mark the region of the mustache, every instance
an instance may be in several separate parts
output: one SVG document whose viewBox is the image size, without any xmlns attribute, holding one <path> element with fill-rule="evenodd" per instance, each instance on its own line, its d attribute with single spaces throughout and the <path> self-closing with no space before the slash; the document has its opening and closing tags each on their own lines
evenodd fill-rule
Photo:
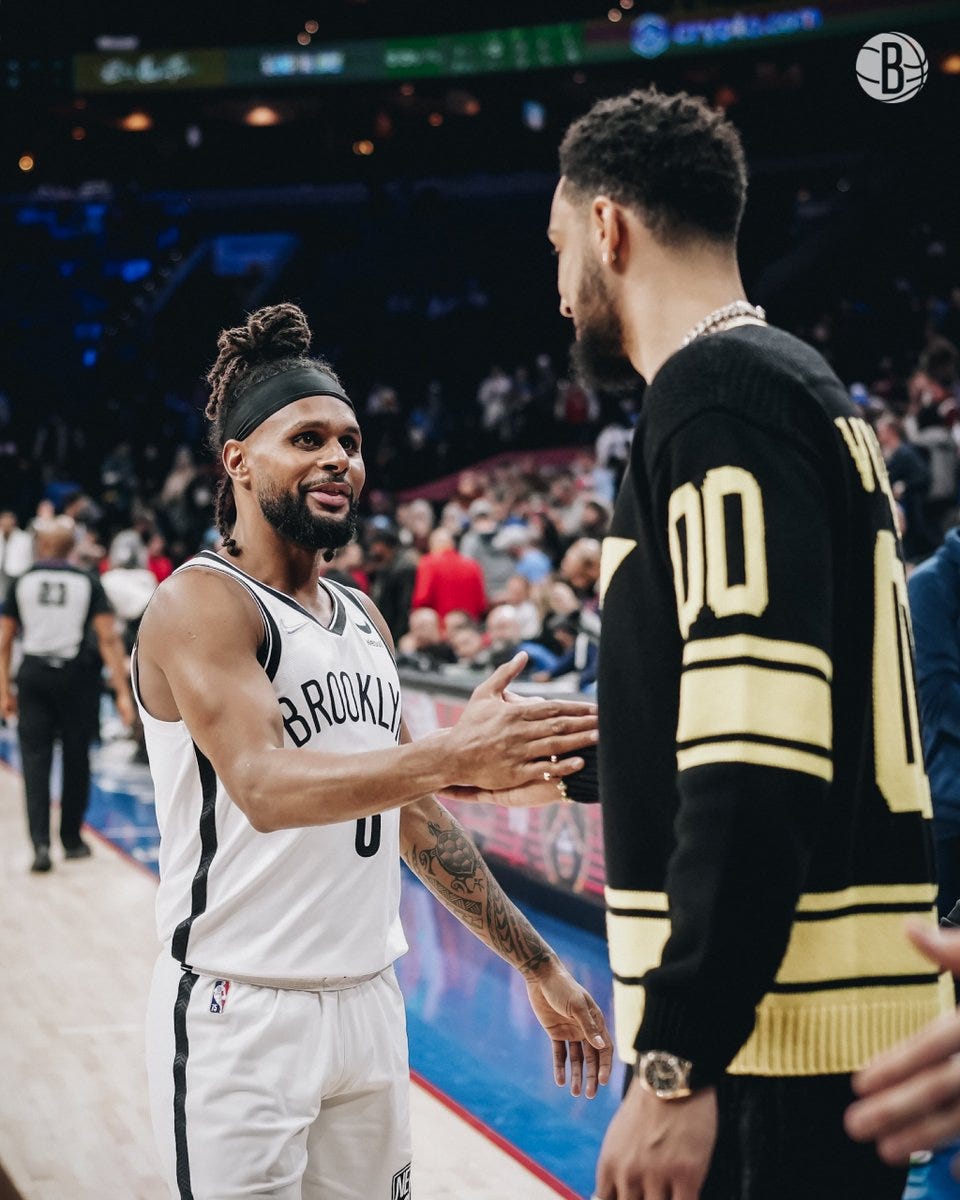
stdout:
<svg viewBox="0 0 960 1200">
<path fill-rule="evenodd" d="M 299 485 L 298 490 L 302 497 L 315 489 L 328 486 L 346 487 L 351 501 L 355 500 L 355 493 L 353 488 L 344 475 L 316 479 Z"/>
</svg>

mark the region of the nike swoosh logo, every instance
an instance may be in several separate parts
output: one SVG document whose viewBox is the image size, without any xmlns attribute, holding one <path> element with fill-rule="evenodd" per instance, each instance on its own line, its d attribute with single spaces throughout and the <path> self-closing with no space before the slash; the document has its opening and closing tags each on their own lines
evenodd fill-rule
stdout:
<svg viewBox="0 0 960 1200">
<path fill-rule="evenodd" d="M 356 627 L 363 633 L 371 633 L 373 628 L 368 624 L 363 624 L 357 623 Z"/>
</svg>

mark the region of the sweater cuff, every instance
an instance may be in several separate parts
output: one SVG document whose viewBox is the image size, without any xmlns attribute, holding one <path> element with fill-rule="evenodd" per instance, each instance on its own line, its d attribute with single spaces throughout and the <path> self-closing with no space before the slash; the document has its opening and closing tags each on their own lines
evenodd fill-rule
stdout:
<svg viewBox="0 0 960 1200">
<path fill-rule="evenodd" d="M 666 1051 L 692 1063 L 691 1086 L 695 1088 L 714 1086 L 719 1082 L 738 1050 L 748 1038 L 754 1023 L 755 1013 L 751 1010 L 749 1022 L 745 1025 L 717 1008 L 690 1004 L 675 995 L 651 993 L 647 990 L 643 1018 L 634 1045 L 638 1055 L 651 1050 Z"/>
<path fill-rule="evenodd" d="M 572 775 L 566 776 L 564 781 L 569 799 L 582 804 L 596 804 L 599 800 L 598 759 L 596 746 L 587 746 L 562 757 L 571 757 L 575 755 L 584 759 L 584 767 Z"/>
</svg>

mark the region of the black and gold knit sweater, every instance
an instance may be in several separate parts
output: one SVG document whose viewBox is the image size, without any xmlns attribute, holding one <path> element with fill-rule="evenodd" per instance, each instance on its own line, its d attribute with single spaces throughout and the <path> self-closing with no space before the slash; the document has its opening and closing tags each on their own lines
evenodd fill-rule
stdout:
<svg viewBox="0 0 960 1200">
<path fill-rule="evenodd" d="M 606 846 L 608 923 L 619 1051 L 626 1062 L 645 1049 L 668 1050 L 694 1062 L 696 1084 L 713 1083 L 721 1074 L 804 1075 L 849 1072 L 950 1005 L 950 984 L 905 940 L 904 914 L 934 918 L 929 805 L 914 689 L 909 611 L 889 485 L 877 441 L 817 352 L 781 330 L 751 325 L 699 338 L 669 358 L 648 388 L 602 566 L 603 617 L 599 675 L 601 792 Z"/>
</svg>

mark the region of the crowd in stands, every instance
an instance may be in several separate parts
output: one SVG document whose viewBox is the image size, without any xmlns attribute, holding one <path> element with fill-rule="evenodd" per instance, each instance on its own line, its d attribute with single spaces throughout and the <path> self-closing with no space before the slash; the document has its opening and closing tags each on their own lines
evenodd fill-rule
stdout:
<svg viewBox="0 0 960 1200">
<path fill-rule="evenodd" d="M 557 377 L 549 357 L 540 355 L 531 371 L 493 366 L 478 385 L 469 420 L 476 433 L 476 458 L 495 457 L 449 477 L 449 487 L 429 487 L 433 500 L 384 490 L 383 469 L 393 456 L 439 447 L 455 416 L 447 410 L 438 384 L 423 404 L 404 411 L 393 388 L 378 383 L 361 407 L 370 488 L 363 502 L 358 540 L 339 553 L 328 570 L 374 597 L 390 625 L 402 666 L 468 680 L 471 672 L 487 671 L 523 648 L 529 655 L 528 678 L 590 691 L 595 673 L 600 552 L 642 397 L 601 402 L 574 383 Z M 70 479 L 70 463 L 83 458 L 82 431 L 46 424 L 36 430 L 28 461 L 7 480 L 0 518 L 0 593 L 30 564 L 30 524 L 35 516 L 63 512 L 75 519 L 75 562 L 98 572 L 130 640 L 153 590 L 178 564 L 200 549 L 220 544 L 211 514 L 216 467 L 185 444 L 175 449 L 166 471 L 155 446 L 120 442 L 100 461 L 97 486 L 85 488 Z M 956 519 L 960 456 L 960 287 L 939 303 L 930 302 L 925 343 L 910 373 L 881 360 L 871 379 L 847 382 L 854 402 L 876 430 L 898 505 L 908 565 L 931 555 Z M 810 336 L 827 357 L 837 359 L 836 336 L 827 321 Z M 564 454 L 523 452 L 533 445 L 565 448 Z M 27 507 L 28 478 L 40 496 Z M 423 467 L 443 462 L 440 454 L 424 457 Z"/>
<path fill-rule="evenodd" d="M 541 683 L 559 679 L 589 692 L 595 677 L 597 635 L 599 631 L 597 586 L 600 568 L 600 540 L 609 519 L 609 508 L 593 493 L 594 473 L 591 456 L 584 456 L 546 480 L 530 463 L 461 472 L 455 492 L 438 513 L 425 499 L 399 505 L 392 515 L 378 514 L 368 522 L 363 543 L 352 547 L 331 566 L 345 582 L 369 590 L 389 623 L 402 667 L 464 677 L 474 670 L 488 672 L 521 649 L 528 653 L 527 676 Z"/>
<path fill-rule="evenodd" d="M 361 410 L 367 461 L 374 465 L 378 484 L 388 488 L 404 487 L 444 474 L 472 460 L 507 449 L 591 445 L 599 428 L 619 411 L 616 402 L 604 402 L 572 380 L 559 375 L 549 354 L 540 352 L 529 366 L 520 364 L 508 371 L 494 363 L 478 384 L 474 395 L 436 379 L 428 383 L 422 397 L 402 397 L 393 385 L 374 383 Z"/>
</svg>

